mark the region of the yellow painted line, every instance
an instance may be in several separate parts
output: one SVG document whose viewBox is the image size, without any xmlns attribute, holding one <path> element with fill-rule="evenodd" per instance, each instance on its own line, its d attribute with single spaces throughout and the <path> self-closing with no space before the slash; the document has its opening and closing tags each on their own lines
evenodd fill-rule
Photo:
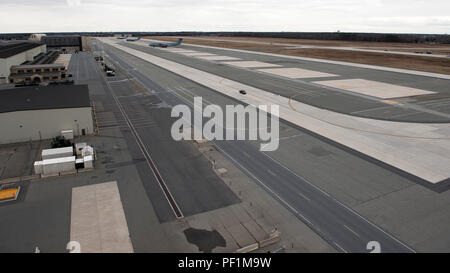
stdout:
<svg viewBox="0 0 450 273">
<path fill-rule="evenodd" d="M 395 105 L 399 103 L 391 100 L 383 100 L 382 102 L 389 104 Z"/>
<path fill-rule="evenodd" d="M 311 201 L 311 199 L 304 195 L 305 194 L 299 193 L 299 195 L 308 201 Z"/>
<path fill-rule="evenodd" d="M 8 190 L 4 190 L 0 191 L 0 200 L 2 200 L 14 198 L 16 197 L 18 190 L 19 189 L 6 189 Z"/>
<path fill-rule="evenodd" d="M 273 176 L 277 176 L 274 172 L 269 169 L 266 171 Z"/>
<path fill-rule="evenodd" d="M 344 224 L 344 227 L 354 234 L 355 236 L 360 237 L 359 234 Z"/>
</svg>

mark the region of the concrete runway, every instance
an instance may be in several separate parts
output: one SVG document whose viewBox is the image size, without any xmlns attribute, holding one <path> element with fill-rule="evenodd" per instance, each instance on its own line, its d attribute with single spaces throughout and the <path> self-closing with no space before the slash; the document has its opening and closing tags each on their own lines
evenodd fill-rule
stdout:
<svg viewBox="0 0 450 273">
<path fill-rule="evenodd" d="M 449 124 L 402 123 L 357 117 L 346 114 L 342 114 L 316 107 L 294 100 L 295 96 L 288 98 L 275 94 L 275 91 L 261 89 L 188 66 L 120 45 L 110 40 L 104 40 L 109 44 L 155 65 L 177 74 L 225 95 L 247 104 L 256 105 L 263 104 L 280 106 L 279 116 L 283 119 L 354 150 L 362 153 L 405 172 L 421 180 L 434 184 L 445 184 L 450 176 L 448 166 L 450 162 L 446 155 L 450 148 L 447 144 L 449 137 Z M 366 80 L 347 80 L 345 82 L 363 83 L 365 87 L 361 90 L 380 93 L 379 88 L 392 88 L 388 85 Z M 399 88 L 395 90 L 389 90 L 385 93 L 395 94 L 423 92 L 421 90 L 404 88 Z M 249 93 L 245 96 L 236 94 L 243 88 Z M 253 66 L 259 62 L 243 62 L 245 66 Z M 396 101 L 389 100 L 387 104 L 396 104 Z M 394 84 L 393 89 L 398 87 Z"/>
<path fill-rule="evenodd" d="M 410 248 L 359 215 L 326 193 L 320 190 L 306 179 L 299 176 L 267 155 L 260 152 L 252 143 L 235 141 L 226 142 L 215 142 L 216 146 L 226 154 L 251 177 L 264 188 L 312 228 L 338 249 L 350 252 L 367 252 L 366 246 L 369 241 L 379 241 L 383 252 L 411 252 Z M 201 95 L 205 93 L 212 93 L 207 89 L 190 81 L 174 75 L 144 62 L 140 62 L 133 57 L 123 52 L 105 45 L 108 55 L 135 78 L 144 84 L 149 90 L 153 90 L 162 100 L 171 105 L 181 103 L 188 104 L 194 95 Z M 219 94 L 214 94 L 214 103 L 221 105 L 231 100 Z M 187 88 L 192 93 L 177 91 L 166 85 L 167 81 L 178 86 Z M 140 72 L 152 70 L 152 73 Z M 247 154 L 252 159 L 248 161 Z"/>
<path fill-rule="evenodd" d="M 155 49 L 145 46 L 141 43 L 120 43 L 123 45 L 138 50 L 204 71 L 265 90 L 269 90 L 276 94 L 302 102 L 313 106 L 351 115 L 376 119 L 407 122 L 450 123 L 450 91 L 448 87 L 450 80 L 367 69 L 363 69 L 354 67 L 278 58 L 274 57 L 216 49 L 200 48 L 202 52 L 239 58 L 243 61 L 257 61 L 279 65 L 288 68 L 303 68 L 338 75 L 338 77 L 334 77 L 299 79 L 291 79 L 262 72 L 256 69 L 234 67 L 223 62 L 210 61 L 174 53 L 166 50 Z M 316 84 L 315 81 L 336 80 L 343 79 L 364 79 L 431 91 L 437 93 L 430 95 L 397 99 L 395 104 L 387 103 L 382 99 Z M 200 49 L 192 46 L 181 46 L 179 49 L 194 50 Z"/>
</svg>

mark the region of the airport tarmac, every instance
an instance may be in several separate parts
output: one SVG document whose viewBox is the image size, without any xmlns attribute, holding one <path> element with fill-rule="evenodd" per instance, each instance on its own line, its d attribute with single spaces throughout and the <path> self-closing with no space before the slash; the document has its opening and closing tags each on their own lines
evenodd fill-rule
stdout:
<svg viewBox="0 0 450 273">
<path fill-rule="evenodd" d="M 282 169 L 281 170 L 279 165 L 278 165 L 273 161 L 272 161 L 268 158 L 261 157 L 262 155 L 258 153 L 259 154 L 252 154 L 251 158 L 258 161 L 264 160 L 264 163 L 260 162 L 257 164 L 262 164 L 257 167 L 255 172 L 257 177 L 261 177 L 262 180 L 266 182 L 269 181 L 273 181 L 274 185 L 270 185 L 276 187 L 276 190 L 283 189 L 284 187 L 280 185 L 283 185 L 282 181 L 291 181 L 289 184 L 294 185 L 298 183 L 299 178 L 292 173 L 286 172 L 286 171 Z M 304 205 L 305 205 L 302 201 L 298 199 L 297 194 L 300 191 L 297 189 L 298 190 L 293 190 L 292 189 L 291 194 L 295 194 L 288 197 L 295 203 L 295 207 L 302 207 L 301 212 L 305 211 Z M 340 239 L 344 238 L 349 239 L 351 240 L 349 241 L 355 240 L 359 241 L 359 239 L 354 237 L 354 235 L 353 234 L 353 238 L 348 238 L 348 230 L 346 231 L 341 230 L 341 228 L 345 230 L 346 230 L 344 226 L 342 225 L 337 225 L 338 227 L 334 229 L 333 230 L 338 233 L 336 234 L 342 234 L 338 236 L 345 236 Z M 358 243 L 354 242 L 347 245 L 345 246 L 348 247 L 352 246 L 354 248 L 348 249 L 346 250 L 349 251 L 362 251 L 365 247 L 365 245 L 360 242 Z M 238 159 L 240 164 L 245 164 L 242 166 L 244 166 L 248 167 L 249 163 L 251 167 L 251 163 L 253 160 L 249 162 L 246 162 L 245 157 L 246 156 L 241 156 L 237 157 L 234 154 L 233 158 Z M 149 81 L 149 79 L 142 78 L 140 77 L 139 79 L 148 83 L 147 88 L 155 90 L 157 87 Z M 158 76 L 158 80 L 160 80 L 167 79 L 163 82 L 167 81 L 172 82 L 178 82 L 179 80 L 174 81 L 171 76 L 167 75 L 164 75 L 166 76 L 159 78 Z M 186 86 L 190 90 L 194 90 L 199 91 L 199 89 L 205 89 L 203 88 L 199 88 L 198 84 L 194 89 L 191 84 L 187 83 L 186 83 L 182 85 Z M 280 173 L 280 175 L 275 175 L 275 179 L 271 174 L 268 178 L 267 174 L 268 176 L 267 170 L 269 169 L 270 170 L 274 170 L 274 173 Z M 129 71 L 134 75 L 134 73 L 138 73 L 135 69 L 131 68 L 125 64 L 122 64 L 127 67 L 125 68 Z M 386 243 L 386 251 L 392 247 L 395 248 L 390 242 Z M 174 88 L 172 93 L 170 90 L 170 94 L 174 93 L 183 93 L 187 90 L 185 89 L 182 91 L 176 91 Z M 227 142 L 223 142 L 219 144 L 217 144 L 218 146 L 227 145 L 231 145 L 233 144 Z M 247 147 L 249 144 L 242 143 L 240 142 L 236 142 L 238 143 L 232 145 L 243 145 Z M 156 90 L 157 94 L 161 95 L 161 96 L 167 92 Z M 311 189 L 316 192 L 311 194 L 314 194 L 312 195 L 318 194 L 318 190 L 313 188 Z M 314 211 L 310 211 L 307 215 L 314 215 Z M 383 237 L 384 232 L 378 235 L 381 235 L 380 240 L 386 240 L 381 238 L 382 237 Z M 233 151 L 232 148 L 226 148 L 227 151 Z M 255 177 L 255 176 L 254 172 L 250 172 L 252 173 L 247 173 Z M 237 149 L 242 152 L 244 148 L 244 147 Z M 206 92 L 211 93 L 207 89 L 203 91 Z M 348 221 L 344 215 L 344 221 Z M 304 189 L 301 191 L 308 191 L 308 189 Z M 144 69 L 144 68 L 139 65 L 140 69 Z M 132 62 L 134 62 L 128 58 L 126 59 Z M 319 227 L 323 230 L 324 226 Z M 372 227 L 367 229 L 369 229 L 373 231 Z M 169 100 L 171 99 L 169 98 L 165 98 L 164 100 L 168 99 Z M 353 226 L 355 223 L 351 224 L 348 224 Z M 155 75 L 155 72 L 153 72 L 152 75 Z M 318 215 L 316 215 L 316 217 L 321 217 Z M 334 221 L 330 219 L 329 219 L 328 221 Z M 248 152 L 254 153 L 249 150 Z M 339 207 L 338 210 L 343 208 Z M 255 168 L 255 166 L 254 166 L 250 168 Z M 282 176 L 281 173 L 285 173 Z M 325 197 L 326 200 L 329 197 Z M 355 225 L 358 225 L 362 223 L 359 223 Z M 321 198 L 325 198 L 323 197 L 318 197 Z M 108 54 L 110 53 L 108 50 Z M 253 149 L 255 148 L 251 148 L 249 149 Z M 245 168 L 247 171 L 249 170 Z M 306 187 L 310 187 L 312 186 L 308 186 Z M 270 180 L 267 179 L 270 178 Z M 352 218 L 352 216 L 349 217 Z M 327 232 L 329 231 L 328 229 Z M 324 236 L 327 237 L 329 236 Z"/>
<path fill-rule="evenodd" d="M 21 184 L 23 190 L 18 201 L 0 204 L 1 232 L 4 236 L 0 244 L 0 252 L 34 252 L 37 246 L 41 252 L 66 252 L 66 246 L 71 238 L 71 224 L 75 221 L 89 221 L 97 217 L 70 203 L 75 189 L 96 189 L 100 196 L 104 191 L 95 186 L 117 180 L 118 197 L 116 190 L 111 201 L 120 198 L 134 252 L 233 252 L 249 243 L 266 238 L 276 226 L 282 233 L 281 242 L 260 250 L 269 251 L 289 244 L 289 252 L 336 252 L 333 248 L 261 189 L 255 185 L 249 178 L 222 156 L 212 151 L 208 152 L 220 165 L 228 168 L 229 172 L 227 178 L 233 181 L 225 186 L 212 169 L 211 162 L 198 150 L 193 142 L 179 143 L 172 149 L 163 141 L 167 134 L 159 132 L 158 125 L 165 129 L 169 121 L 165 119 L 162 125 L 158 123 L 157 112 L 165 113 L 168 107 L 155 102 L 156 97 L 140 87 L 119 71 L 116 76 L 105 81 L 92 55 L 88 53 L 79 53 L 72 60 L 68 68 L 78 83 L 89 84 L 91 99 L 95 106 L 100 134 L 81 138 L 76 141 L 87 142 L 96 149 L 98 158 L 93 171 L 81 174 L 43 179 Z M 150 151 L 151 156 L 160 160 L 172 160 L 179 165 L 170 170 L 158 161 L 157 165 L 184 212 L 183 219 L 176 219 L 140 149 L 112 96 L 116 91 L 118 98 L 125 107 L 134 127 L 143 135 L 147 133 L 144 146 Z M 3 145 L 0 149 L 10 160 L 2 157 L 0 163 L 8 169 L 12 169 L 10 165 L 28 166 L 26 143 L 15 145 L 15 154 L 10 147 Z M 109 244 L 110 248 L 99 250 L 99 244 L 88 245 L 87 250 L 101 251 L 130 252 L 129 243 L 124 243 L 123 236 L 120 244 Z M 115 229 L 110 230 L 104 218 L 107 213 L 102 213 L 97 223 L 104 231 L 121 233 L 125 230 L 121 216 L 109 220 L 121 224 Z M 77 226 L 77 234 L 92 236 L 95 242 L 100 235 L 88 226 Z M 154 148 L 154 143 L 169 151 L 162 154 L 160 150 Z M 33 150 L 39 151 L 40 143 L 32 143 Z M 90 203 L 100 202 L 89 198 Z M 127 107 L 132 104 L 142 107 Z M 203 178 L 191 172 L 198 172 Z M 185 175 L 181 181 L 180 175 Z"/>
<path fill-rule="evenodd" d="M 83 139 L 92 143 L 99 152 L 99 162 L 95 171 L 78 176 L 51 178 L 41 182 L 25 183 L 24 192 L 16 204 L 0 204 L 0 217 L 6 221 L 0 230 L 10 238 L 0 243 L 0 252 L 31 252 L 36 245 L 44 252 L 63 252 L 70 237 L 70 198 L 74 187 L 116 181 L 128 227 L 134 252 L 180 252 L 205 250 L 205 244 L 194 240 L 191 233 L 199 232 L 209 238 L 205 251 L 218 252 L 233 251 L 261 237 L 276 226 L 294 238 L 282 238 L 281 245 L 296 245 L 289 251 L 314 252 L 350 251 L 365 252 L 368 240 L 380 240 L 383 251 L 448 251 L 448 238 L 450 194 L 446 185 L 434 188 L 424 185 L 388 166 L 373 160 L 289 122 L 281 122 L 280 148 L 276 152 L 260 153 L 258 142 L 215 142 L 207 155 L 231 170 L 227 181 L 217 181 L 204 166 L 211 166 L 209 162 L 187 144 L 171 149 L 172 142 L 163 139 L 170 121 L 165 115 L 170 106 L 180 103 L 189 105 L 195 96 L 203 96 L 205 104 L 213 103 L 221 105 L 240 103 L 238 101 L 121 51 L 105 45 L 105 50 L 115 64 L 126 72 L 104 81 L 91 54 L 81 53 L 70 61 L 69 69 L 77 82 L 89 84 L 92 99 L 99 110 L 100 135 Z M 182 221 L 176 219 L 165 196 L 147 163 L 141 147 L 146 147 L 160 170 L 175 198 L 185 214 Z M 180 150 L 185 162 L 191 160 L 190 164 L 208 178 L 204 181 L 198 181 L 185 197 L 186 181 L 180 180 L 180 174 L 190 178 L 193 173 L 186 173 L 181 159 L 173 175 L 166 164 L 160 164 L 167 156 L 176 159 Z M 269 78 L 268 84 L 273 84 L 272 77 L 280 82 L 290 82 L 288 76 L 294 76 L 293 85 L 305 71 L 291 70 L 280 76 L 273 73 L 253 70 L 273 68 L 252 68 L 221 65 L 227 69 L 236 69 L 235 73 L 261 74 Z M 140 147 L 111 95 L 115 93 L 137 131 L 146 137 Z M 327 73 L 341 76 L 302 78 L 307 85 L 322 80 L 344 80 L 343 75 L 309 67 L 301 67 L 308 73 Z M 434 101 L 431 108 L 425 103 L 424 108 L 445 114 L 446 106 L 445 92 L 436 87 L 431 91 L 445 97 Z M 215 201 L 202 191 L 205 181 L 212 183 L 207 191 L 215 192 L 220 197 Z M 235 57 L 246 61 L 273 62 L 266 59 L 245 58 Z M 166 51 L 174 60 L 183 59 L 183 55 Z M 208 52 L 214 56 L 232 56 L 228 53 Z M 237 60 L 205 59 L 207 63 Z M 161 150 L 155 149 L 151 139 L 157 139 Z M 264 79 L 257 78 L 254 83 L 263 85 Z M 395 81 L 388 83 L 415 88 Z M 423 82 L 419 90 L 429 90 Z M 197 196 L 199 200 L 192 200 L 186 196 Z M 23 157 L 14 155 L 18 162 Z M 156 56 L 162 50 L 154 49 Z M 412 101 L 413 106 L 422 102 Z M 162 150 L 171 151 L 163 155 Z M 220 234 L 218 239 L 214 230 Z"/>
<path fill-rule="evenodd" d="M 449 137 L 448 124 L 431 124 L 390 122 L 356 117 L 318 108 L 295 100 L 298 94 L 287 98 L 281 95 L 275 96 L 276 92 L 269 89 L 261 89 L 207 72 L 148 54 L 138 50 L 129 49 L 110 40 L 103 40 L 114 46 L 161 67 L 247 104 L 256 105 L 280 105 L 279 117 L 291 122 L 329 139 L 405 172 L 423 182 L 447 184 L 450 174 L 447 167 L 448 159 L 445 155 L 449 148 L 447 144 Z M 377 86 L 383 87 L 387 85 L 365 80 L 358 81 L 367 85 L 364 90 L 368 93 L 377 91 Z M 421 90 L 410 88 L 392 88 L 385 94 L 406 93 L 420 93 Z M 236 93 L 243 89 L 249 93 L 244 96 Z M 383 101 L 394 105 L 395 101 Z M 359 82 L 355 80 L 347 80 L 347 82 Z"/>
<path fill-rule="evenodd" d="M 400 196 L 400 192 L 405 192 L 409 189 L 415 189 L 421 192 L 426 192 L 443 201 L 439 205 L 435 203 L 428 203 L 423 210 L 446 210 L 442 205 L 447 202 L 446 192 L 437 193 L 412 182 L 393 173 L 390 169 L 370 161 L 364 160 L 348 151 L 332 144 L 326 144 L 331 146 L 321 149 L 314 146 L 299 155 L 292 154 L 289 147 L 285 146 L 271 156 L 283 163 L 282 165 L 307 178 L 313 177 L 311 183 L 319 185 L 329 193 L 345 203 L 353 207 L 371 207 L 367 204 L 378 204 L 384 197 Z M 400 212 L 409 214 L 408 219 L 416 219 L 418 227 L 414 232 L 410 229 L 404 228 L 405 223 L 399 224 L 397 219 L 392 218 L 388 215 L 379 218 L 367 209 L 364 215 L 370 215 L 370 219 L 399 236 L 407 239 L 413 245 L 425 249 L 432 245 L 428 240 L 437 236 L 428 235 L 419 239 L 421 233 L 416 231 L 424 228 L 425 224 L 419 220 L 422 216 L 406 210 Z M 120 62 L 131 73 L 143 81 L 150 80 L 135 70 L 137 69 L 147 75 L 151 75 L 160 84 L 164 83 L 170 86 L 170 73 L 164 73 L 164 76 L 156 76 L 155 68 L 148 70 L 152 65 L 126 54 L 114 51 L 114 55 L 121 56 L 122 61 L 126 59 L 126 63 Z M 182 96 L 188 96 L 190 92 L 207 97 L 212 96 L 215 103 L 223 98 L 201 88 L 193 88 L 192 83 L 187 82 L 182 85 L 170 88 L 172 93 Z M 315 155 L 323 160 L 327 159 L 327 176 L 317 168 L 318 158 L 314 158 L 309 165 L 303 157 L 309 154 Z M 299 147 L 304 146 L 305 140 L 302 134 L 297 135 L 283 136 L 286 141 L 298 143 Z M 445 224 L 437 226 L 434 234 L 443 234 L 446 229 Z M 310 137 L 309 142 L 318 137 L 311 137 L 308 133 L 304 136 Z M 288 152 L 294 160 L 286 160 Z M 342 174 L 342 178 L 334 180 L 334 176 Z M 322 139 L 317 142 L 324 146 L 326 142 Z M 342 161 L 337 159 L 336 154 L 346 159 Z M 349 166 L 356 165 L 360 167 L 349 170 Z M 307 167 L 297 164 L 301 160 Z M 369 178 L 368 173 L 373 173 L 373 177 Z M 442 214 L 438 215 L 434 217 L 444 217 Z M 443 222 L 449 221 L 441 218 Z M 381 182 L 379 177 L 384 177 Z M 292 128 L 287 131 L 292 132 Z M 333 182 L 337 180 L 339 184 Z M 443 248 L 445 244 L 440 244 Z"/>
</svg>

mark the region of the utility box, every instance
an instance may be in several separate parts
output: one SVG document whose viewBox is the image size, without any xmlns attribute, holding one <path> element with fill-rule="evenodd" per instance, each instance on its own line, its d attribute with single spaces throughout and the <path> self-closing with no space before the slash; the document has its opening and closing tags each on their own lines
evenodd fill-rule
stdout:
<svg viewBox="0 0 450 273">
<path fill-rule="evenodd" d="M 75 171 L 76 170 L 75 166 L 76 158 L 75 156 L 71 156 L 69 157 L 56 158 L 45 160 L 43 162 L 43 173 L 44 175 L 60 173 L 61 172 Z"/>
<path fill-rule="evenodd" d="M 86 156 L 82 159 L 84 159 L 84 167 L 85 169 L 89 169 L 93 168 L 93 157 L 91 154 L 90 156 Z"/>
<path fill-rule="evenodd" d="M 77 143 L 75 144 L 76 156 L 82 157 L 80 156 L 82 156 L 82 152 L 83 150 L 87 145 L 87 143 Z"/>
<path fill-rule="evenodd" d="M 42 160 L 65 157 L 73 156 L 73 147 L 62 147 L 64 148 L 46 149 L 42 150 Z"/>
<path fill-rule="evenodd" d="M 89 146 L 85 146 L 82 150 L 81 156 L 84 157 L 89 156 L 94 154 L 94 150 L 93 147 Z"/>
</svg>

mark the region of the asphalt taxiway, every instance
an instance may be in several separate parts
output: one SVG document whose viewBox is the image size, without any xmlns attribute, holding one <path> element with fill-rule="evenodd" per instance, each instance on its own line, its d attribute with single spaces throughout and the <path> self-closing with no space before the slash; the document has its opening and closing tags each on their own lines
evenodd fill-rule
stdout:
<svg viewBox="0 0 450 273">
<path fill-rule="evenodd" d="M 408 246 L 361 216 L 317 187 L 308 180 L 293 172 L 269 156 L 262 154 L 252 143 L 227 141 L 228 142 L 215 142 L 216 146 L 229 156 L 239 166 L 251 176 L 276 198 L 286 206 L 296 213 L 299 218 L 307 223 L 337 248 L 345 251 L 358 252 L 367 252 L 366 246 L 369 241 L 379 241 L 386 252 L 407 252 L 413 250 Z M 190 96 L 191 102 L 193 96 L 207 93 L 215 97 L 214 102 L 220 104 L 226 102 L 237 103 L 234 100 L 212 92 L 206 88 L 144 62 L 124 52 L 105 45 L 105 49 L 109 57 L 144 85 L 148 90 L 152 90 L 164 101 L 172 105 L 180 103 L 188 104 Z M 246 155 L 250 155 L 251 161 Z"/>
</svg>

